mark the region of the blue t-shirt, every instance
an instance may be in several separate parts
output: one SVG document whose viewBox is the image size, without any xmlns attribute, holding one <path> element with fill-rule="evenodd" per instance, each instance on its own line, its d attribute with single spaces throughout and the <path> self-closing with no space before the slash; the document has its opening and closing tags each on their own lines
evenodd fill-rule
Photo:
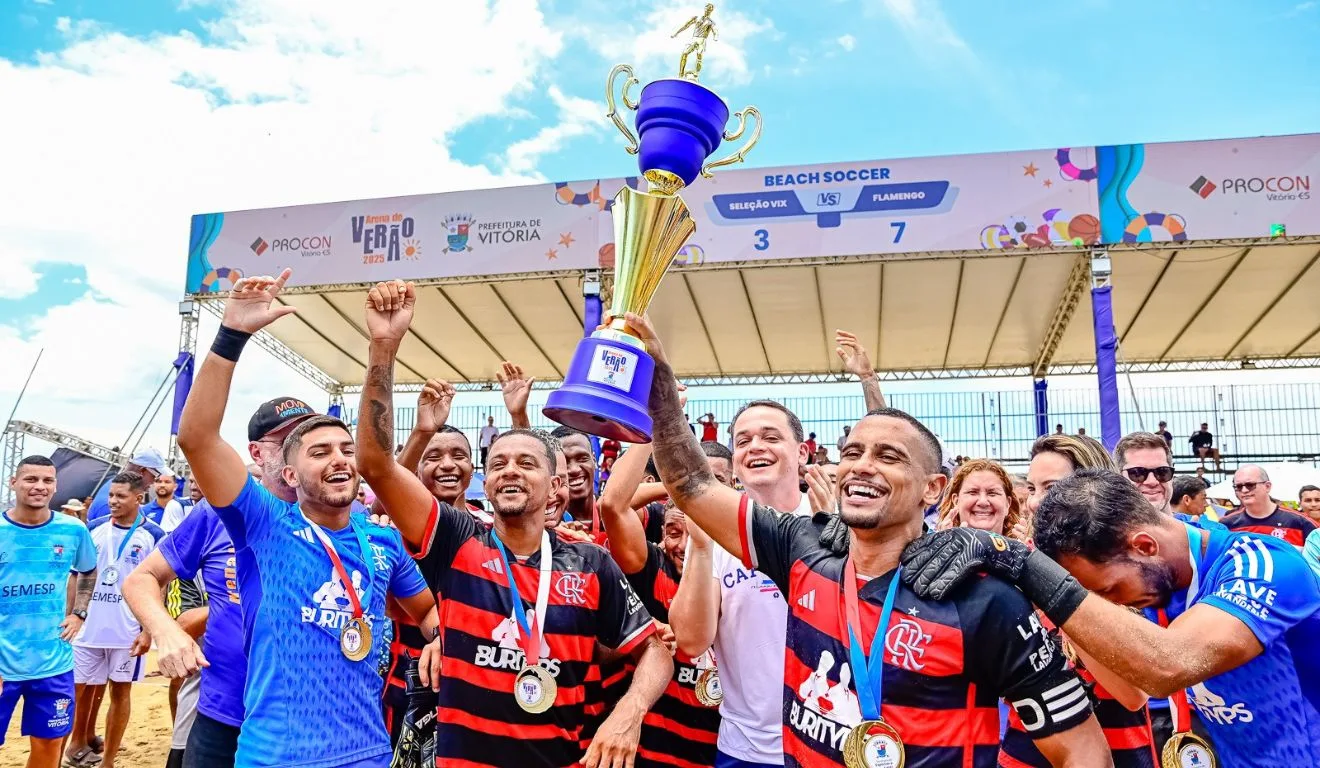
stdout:
<svg viewBox="0 0 1320 768">
<path fill-rule="evenodd" d="M 212 665 L 202 670 L 198 711 L 215 720 L 237 728 L 243 724 L 243 700 L 247 663 L 243 648 L 243 620 L 239 593 L 235 550 L 231 538 L 210 504 L 202 500 L 184 521 L 160 543 L 160 552 L 181 580 L 193 580 L 200 574 L 209 599 L 209 611 L 204 638 L 204 654 Z"/>
<path fill-rule="evenodd" d="M 392 751 L 381 705 L 384 680 L 378 660 L 388 655 L 386 593 L 406 599 L 427 589 L 418 567 L 404 549 L 398 530 L 373 525 L 362 515 L 350 515 L 350 525 L 338 531 L 326 530 L 356 589 L 372 633 L 373 654 L 356 663 L 341 655 L 340 630 L 352 615 L 350 601 L 328 555 L 297 506 L 273 496 L 251 477 L 231 506 L 214 508 L 236 547 L 239 589 L 242 597 L 245 651 L 248 659 L 245 710 L 236 759 L 237 768 L 257 766 L 295 766 L 325 768 L 363 760 L 363 766 L 389 766 Z M 366 538 L 371 563 L 367 563 L 360 548 L 359 533 Z"/>
<path fill-rule="evenodd" d="M 159 504 L 154 497 L 148 502 L 140 507 L 140 512 L 158 526 L 162 524 L 165 508 Z"/>
<path fill-rule="evenodd" d="M 1262 654 L 1246 664 L 1193 686 L 1188 693 L 1211 737 L 1221 765 L 1247 768 L 1253 766 L 1320 765 L 1320 632 L 1320 581 L 1294 546 L 1282 540 L 1210 526 L 1203 530 L 1192 530 L 1194 575 L 1190 589 L 1176 594 L 1169 610 L 1171 620 L 1181 604 L 1213 606 L 1247 625 L 1265 649 Z M 1205 554 L 1201 558 L 1197 537 L 1209 538 Z"/>
<path fill-rule="evenodd" d="M 60 626 L 65 617 L 67 585 L 70 572 L 86 573 L 97 569 L 97 550 L 87 529 L 78 518 L 53 512 L 46 522 L 33 526 L 15 523 L 6 512 L 0 515 L 0 628 L 0 679 L 11 681 L 37 680 L 68 672 L 73 669 L 72 645 L 60 638 Z"/>
</svg>

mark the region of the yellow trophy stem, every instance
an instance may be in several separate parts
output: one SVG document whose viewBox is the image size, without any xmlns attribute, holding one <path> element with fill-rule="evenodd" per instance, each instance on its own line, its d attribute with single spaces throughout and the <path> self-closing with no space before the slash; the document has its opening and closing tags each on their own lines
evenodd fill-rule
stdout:
<svg viewBox="0 0 1320 768">
<path fill-rule="evenodd" d="M 627 325 L 624 315 L 630 311 L 639 315 L 646 312 L 665 273 L 696 227 L 687 207 L 679 195 L 653 192 L 641 192 L 626 186 L 616 196 L 612 210 L 615 240 L 615 274 L 610 313 L 613 317 L 609 327 L 611 331 L 636 338 L 636 332 Z"/>
</svg>

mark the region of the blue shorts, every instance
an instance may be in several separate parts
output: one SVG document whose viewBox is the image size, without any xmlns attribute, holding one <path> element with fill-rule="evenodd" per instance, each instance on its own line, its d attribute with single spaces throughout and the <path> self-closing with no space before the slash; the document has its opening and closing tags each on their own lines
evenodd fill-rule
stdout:
<svg viewBox="0 0 1320 768">
<path fill-rule="evenodd" d="M 21 728 L 21 735 L 43 739 L 55 739 L 62 738 L 71 732 L 74 710 L 74 682 L 73 671 L 45 678 L 23 681 L 5 681 L 0 688 L 0 745 L 4 744 L 4 736 L 20 697 L 24 700 Z"/>
</svg>

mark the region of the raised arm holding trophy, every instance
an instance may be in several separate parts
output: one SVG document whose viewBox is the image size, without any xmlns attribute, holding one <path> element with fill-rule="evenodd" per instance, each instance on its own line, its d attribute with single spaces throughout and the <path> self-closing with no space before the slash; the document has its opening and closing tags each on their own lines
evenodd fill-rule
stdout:
<svg viewBox="0 0 1320 768">
<path fill-rule="evenodd" d="M 644 86 L 636 103 L 630 97 L 630 89 L 639 83 L 630 65 L 614 66 L 607 81 L 608 116 L 629 141 L 628 153 L 636 155 L 649 188 L 640 192 L 625 185 L 616 196 L 612 209 L 615 250 L 614 284 L 609 313 L 614 319 L 607 328 L 595 331 L 578 345 L 562 387 L 550 394 L 542 413 L 551 420 L 597 436 L 636 444 L 651 442 L 652 423 L 647 407 L 654 365 L 634 331 L 623 320 L 626 313 L 644 314 L 673 259 L 697 228 L 679 192 L 700 177 L 711 178 L 713 169 L 741 162 L 760 138 L 761 120 L 759 111 L 751 105 L 732 115 L 739 119 L 734 131 L 725 131 L 731 111 L 721 96 L 698 82 L 707 38 L 716 38 L 711 5 L 707 5 L 703 16 L 691 18 L 675 35 L 692 26 L 693 39 L 681 56 L 678 77 L 659 79 Z M 742 146 L 733 154 L 718 160 L 709 159 L 724 141 L 738 141 L 747 130 L 749 118 L 755 126 Z M 615 87 L 620 75 L 627 75 L 620 97 L 624 107 L 635 112 L 635 134 L 618 112 Z M 695 65 L 688 69 L 688 56 L 696 53 Z"/>
</svg>

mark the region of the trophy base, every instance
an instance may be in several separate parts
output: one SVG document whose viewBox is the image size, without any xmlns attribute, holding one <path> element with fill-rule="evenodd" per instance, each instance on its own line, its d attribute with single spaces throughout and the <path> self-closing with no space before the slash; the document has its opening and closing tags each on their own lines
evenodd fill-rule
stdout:
<svg viewBox="0 0 1320 768">
<path fill-rule="evenodd" d="M 617 339 L 618 332 L 606 330 L 597 332 L 579 343 L 562 386 L 550 394 L 542 412 L 545 418 L 595 436 L 635 444 L 650 443 L 652 438 L 652 420 L 649 415 L 648 405 L 655 362 L 630 339 L 624 342 Z"/>
</svg>

